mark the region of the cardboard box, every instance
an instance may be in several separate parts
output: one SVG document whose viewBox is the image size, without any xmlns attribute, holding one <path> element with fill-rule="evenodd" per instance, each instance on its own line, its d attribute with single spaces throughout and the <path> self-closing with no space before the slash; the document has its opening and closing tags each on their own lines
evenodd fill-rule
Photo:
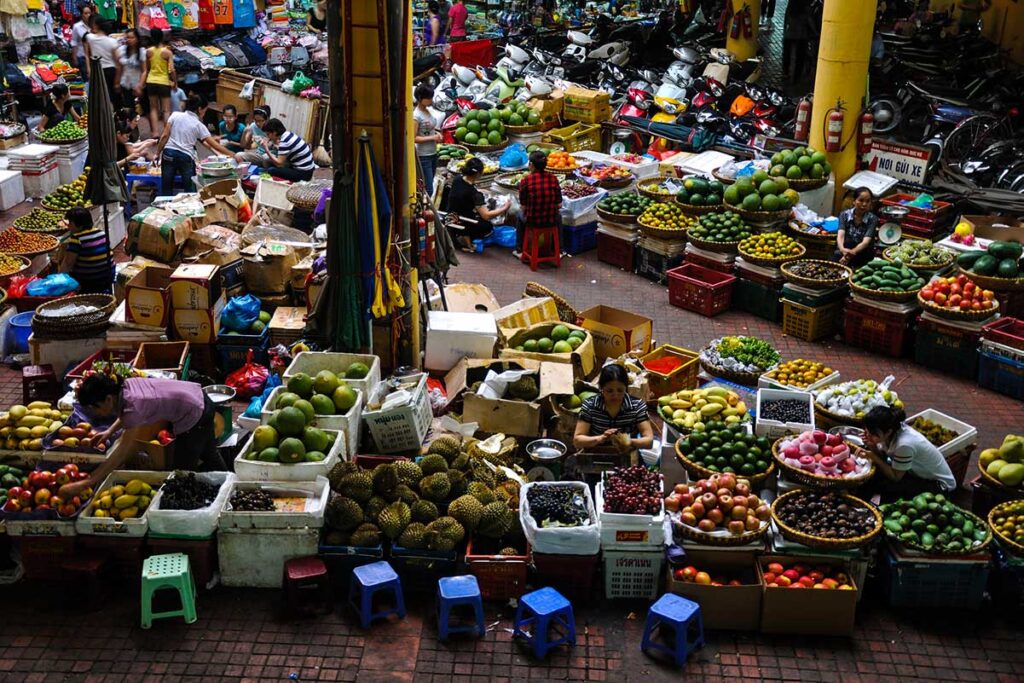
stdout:
<svg viewBox="0 0 1024 683">
<path fill-rule="evenodd" d="M 171 201 L 161 203 L 160 208 L 180 216 L 191 218 L 193 230 L 197 230 L 208 226 L 212 221 L 208 218 L 205 206 L 198 193 L 182 193 L 172 198 Z"/>
<path fill-rule="evenodd" d="M 219 274 L 219 265 L 190 263 L 178 266 L 171 276 L 170 290 L 173 309 L 209 310 L 221 298 L 222 292 L 221 278 Z"/>
<path fill-rule="evenodd" d="M 763 570 L 770 562 L 779 562 L 787 567 L 797 563 L 837 566 L 853 579 L 848 562 L 825 559 L 819 556 L 788 555 L 762 555 L 758 563 L 758 571 L 763 590 L 762 603 L 761 630 L 766 633 L 775 633 L 850 636 L 854 631 L 856 607 L 860 592 L 855 583 L 854 590 L 804 590 L 764 586 Z"/>
<path fill-rule="evenodd" d="M 160 430 L 165 429 L 171 430 L 172 426 L 170 422 L 164 421 L 148 425 L 144 425 L 140 428 L 142 438 L 136 441 L 136 451 L 129 459 L 126 464 L 128 469 L 165 471 L 174 469 L 174 460 L 175 442 L 173 441 L 165 445 L 154 443 Z"/>
<path fill-rule="evenodd" d="M 275 345 L 284 341 L 294 341 L 301 336 L 305 328 L 306 323 L 305 319 L 306 311 L 305 307 L 296 307 L 280 306 L 274 311 L 271 321 L 268 325 L 270 331 L 271 343 Z"/>
<path fill-rule="evenodd" d="M 463 406 L 462 423 L 476 422 L 482 432 L 521 436 L 541 436 L 544 432 L 545 407 L 549 396 L 573 393 L 573 380 L 571 368 L 564 363 L 548 363 L 525 359 L 507 362 L 484 359 L 467 358 L 458 362 L 445 378 L 445 386 L 450 401 L 462 394 Z M 484 380 L 491 369 L 499 373 L 505 370 L 535 370 L 538 374 L 539 395 L 533 402 L 488 398 L 464 391 L 476 382 Z"/>
<path fill-rule="evenodd" d="M 297 253 L 291 246 L 282 242 L 270 241 L 262 241 L 242 249 L 243 267 L 247 286 L 250 291 L 269 294 L 282 294 L 287 292 L 292 268 L 299 260 Z"/>
<path fill-rule="evenodd" d="M 527 339 L 545 337 L 549 337 L 553 328 L 557 325 L 563 325 L 571 331 L 576 329 L 584 330 L 584 328 L 560 322 L 546 322 L 517 330 L 506 339 L 505 346 L 501 351 L 498 357 L 509 360 L 526 359 L 538 361 L 571 364 L 576 379 L 586 379 L 590 377 L 596 366 L 596 361 L 593 336 L 588 334 L 583 342 L 574 350 L 570 353 L 546 353 L 518 351 L 514 348 L 520 345 Z"/>
<path fill-rule="evenodd" d="M 724 549 L 714 549 L 698 550 L 687 548 L 686 555 L 681 564 L 669 566 L 666 578 L 666 591 L 685 597 L 699 604 L 705 629 L 757 631 L 760 625 L 763 589 L 753 553 L 734 552 Z M 691 565 L 713 577 L 721 575 L 730 580 L 737 579 L 744 584 L 737 586 L 712 586 L 677 580 L 674 576 L 674 570 Z"/>
<path fill-rule="evenodd" d="M 155 260 L 140 256 L 136 256 L 129 262 L 117 265 L 114 283 L 114 293 L 115 297 L 119 302 L 125 299 L 127 283 L 148 266 L 165 266 L 166 264 Z"/>
<path fill-rule="evenodd" d="M 219 332 L 221 314 L 226 303 L 226 297 L 222 294 L 211 309 L 172 309 L 172 327 L 175 339 L 187 341 L 197 344 L 213 344 L 217 339 Z"/>
<path fill-rule="evenodd" d="M 963 215 L 959 219 L 971 225 L 974 231 L 975 236 L 985 239 L 1002 241 L 1015 240 L 1024 242 L 1024 223 L 1014 218 L 997 216 Z"/>
<path fill-rule="evenodd" d="M 427 318 L 425 365 L 426 369 L 446 372 L 450 370 L 463 358 L 492 358 L 498 337 L 496 322 L 490 313 L 474 313 L 435 311 L 428 311 Z"/>
<path fill-rule="evenodd" d="M 245 284 L 244 277 L 244 269 L 243 260 L 240 258 L 236 260 L 220 266 L 219 271 L 222 288 L 226 291 L 240 286 L 244 288 Z"/>
<path fill-rule="evenodd" d="M 151 207 L 133 216 L 128 226 L 126 252 L 134 256 L 139 254 L 153 258 L 168 264 L 177 257 L 179 250 L 192 232 L 192 224 L 190 219 L 155 207 Z"/>
<path fill-rule="evenodd" d="M 574 86 L 571 86 L 564 92 L 562 118 L 568 121 L 575 121 L 587 123 L 599 123 L 611 119 L 611 107 L 608 93 L 601 90 L 590 90 Z"/>
<path fill-rule="evenodd" d="M 219 265 L 223 265 L 240 260 L 241 236 L 232 229 L 217 225 L 209 225 L 200 229 L 194 230 L 187 239 L 182 250 L 182 258 L 193 262 Z"/>
<path fill-rule="evenodd" d="M 126 315 L 127 321 L 154 327 L 167 327 L 170 309 L 168 300 L 170 280 L 173 269 L 167 266 L 145 266 L 125 285 Z"/>
<path fill-rule="evenodd" d="M 205 186 L 199 190 L 199 195 L 205 208 L 207 221 L 212 223 L 225 222 L 238 222 L 239 211 L 247 201 L 246 197 L 240 183 L 237 179 L 225 179 Z"/>
<path fill-rule="evenodd" d="M 558 320 L 558 313 L 554 300 L 549 297 L 526 297 L 499 309 L 493 313 L 499 329 L 505 337 L 510 336 L 516 329 L 530 326 L 544 322 Z"/>
<path fill-rule="evenodd" d="M 293 292 L 299 292 L 305 290 L 307 276 L 311 273 L 315 256 L 310 254 L 291 267 L 290 274 L 290 287 Z"/>
<path fill-rule="evenodd" d="M 477 313 L 493 312 L 499 309 L 500 305 L 493 293 L 484 284 L 454 283 L 445 286 L 444 294 L 448 305 L 446 309 L 450 312 Z"/>
<path fill-rule="evenodd" d="M 526 102 L 528 106 L 537 111 L 542 121 L 546 122 L 560 119 L 563 112 L 563 93 L 559 90 L 554 90 L 548 97 L 542 98 L 532 98 Z"/>
<path fill-rule="evenodd" d="M 628 352 L 649 353 L 653 335 L 653 323 L 652 319 L 608 306 L 597 305 L 581 313 L 582 326 L 593 335 L 595 353 L 598 359 L 616 358 Z"/>
</svg>

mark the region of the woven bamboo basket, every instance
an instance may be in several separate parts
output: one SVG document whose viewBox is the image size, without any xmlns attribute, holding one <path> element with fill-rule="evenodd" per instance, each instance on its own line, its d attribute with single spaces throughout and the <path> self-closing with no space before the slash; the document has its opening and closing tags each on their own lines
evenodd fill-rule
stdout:
<svg viewBox="0 0 1024 683">
<path fill-rule="evenodd" d="M 501 187 L 508 189 L 518 189 L 519 185 L 518 182 L 512 182 L 513 178 L 521 174 L 521 172 L 509 172 L 500 174 L 495 178 L 494 182 Z"/>
<path fill-rule="evenodd" d="M 980 275 L 966 270 L 958 265 L 958 271 L 972 279 L 976 284 L 981 286 L 985 289 L 989 289 L 995 291 L 1013 291 L 1024 290 L 1024 277 L 1012 278 L 1005 278 Z"/>
<path fill-rule="evenodd" d="M 26 233 L 15 228 L 10 228 L 7 230 L 14 230 L 18 233 L 16 237 L 27 234 L 31 234 L 36 235 L 38 239 L 44 240 L 47 246 L 32 250 L 18 250 L 14 249 L 4 252 L 10 255 L 21 256 L 29 258 L 54 251 L 60 246 L 60 240 L 56 237 L 52 235 L 35 232 Z"/>
<path fill-rule="evenodd" d="M 955 260 L 955 254 L 949 250 L 945 250 L 949 258 L 940 264 L 924 265 L 919 265 L 901 262 L 899 264 L 919 274 L 930 274 L 948 267 Z M 894 263 L 898 263 L 892 255 L 892 251 L 895 247 L 888 247 L 883 252 L 882 256 L 884 260 Z"/>
<path fill-rule="evenodd" d="M 756 386 L 759 377 L 766 372 L 770 371 L 770 368 L 763 371 L 753 372 L 738 372 L 715 366 L 701 359 L 700 363 L 702 368 L 711 375 L 731 382 L 745 386 Z"/>
<path fill-rule="evenodd" d="M 824 418 L 835 425 L 842 425 L 863 427 L 863 419 L 852 416 L 845 416 L 839 415 L 828 410 L 816 401 L 814 404 L 816 416 L 820 418 Z"/>
<path fill-rule="evenodd" d="M 82 204 L 73 207 L 59 208 L 52 205 L 48 204 L 44 198 L 40 202 L 41 207 L 53 213 L 64 214 L 69 208 L 92 208 L 93 204 L 87 200 Z"/>
<path fill-rule="evenodd" d="M 752 264 L 769 268 L 777 268 L 788 262 L 799 260 L 806 254 L 806 246 L 799 244 L 800 251 L 796 254 L 773 258 L 766 258 L 753 255 L 743 250 L 741 246 L 738 249 L 738 253 L 742 256 L 744 260 Z"/>
<path fill-rule="evenodd" d="M 737 253 L 739 241 L 720 242 L 702 239 L 694 236 L 688 232 L 687 238 L 694 246 L 703 250 L 719 253 Z"/>
<path fill-rule="evenodd" d="M 1024 544 L 1016 541 L 1010 538 L 997 529 L 994 522 L 995 517 L 1000 514 L 1011 505 L 1020 501 L 1007 501 L 997 505 L 990 510 L 987 519 L 988 525 L 993 534 L 1010 553 L 1016 556 L 1024 556 Z"/>
<path fill-rule="evenodd" d="M 1019 494 L 1024 494 L 1024 485 L 1013 487 L 1008 486 L 986 471 L 987 470 L 979 465 L 978 470 L 982 478 L 989 484 L 999 489 L 1012 492 Z"/>
<path fill-rule="evenodd" d="M 599 217 L 609 222 L 620 224 L 637 224 L 639 219 L 639 215 L 625 214 L 617 214 L 604 210 L 599 206 L 595 209 Z"/>
<path fill-rule="evenodd" d="M 84 294 L 60 299 L 43 304 L 37 308 L 32 320 L 32 326 L 33 332 L 37 331 L 55 334 L 75 333 L 79 337 L 83 328 L 101 325 L 105 328 L 117 302 L 113 296 L 104 294 Z M 59 308 L 74 304 L 95 306 L 96 310 L 86 313 L 56 317 L 49 317 L 42 314 L 46 310 Z"/>
<path fill-rule="evenodd" d="M 544 129 L 544 123 L 537 123 L 539 124 L 520 126 L 514 126 L 505 124 L 505 130 L 510 135 L 521 135 L 540 132 Z"/>
<path fill-rule="evenodd" d="M 973 522 L 976 528 L 984 528 L 987 532 L 985 540 L 967 550 L 957 551 L 949 551 L 933 547 L 928 550 L 922 545 L 901 539 L 895 534 L 885 528 L 885 535 L 892 541 L 905 547 L 932 555 L 940 555 L 953 557 L 958 556 L 973 555 L 984 551 L 991 543 L 993 539 L 993 531 L 987 522 L 973 513 L 960 507 L 958 511 Z"/>
<path fill-rule="evenodd" d="M 763 539 L 767 533 L 770 525 L 767 521 L 763 521 L 760 525 L 758 530 L 745 532 L 740 535 L 707 533 L 683 523 L 672 527 L 683 537 L 703 545 L 721 547 L 732 547 L 746 545 Z"/>
<path fill-rule="evenodd" d="M 472 145 L 463 143 L 463 145 L 471 152 L 475 154 L 480 154 L 504 150 L 510 143 L 507 139 L 496 145 Z"/>
<path fill-rule="evenodd" d="M 579 317 L 578 312 L 562 297 L 553 291 L 538 283 L 530 281 L 526 284 L 523 297 L 549 297 L 553 299 L 561 321 L 567 323 L 575 325 Z"/>
<path fill-rule="evenodd" d="M 13 260 L 17 260 L 20 264 L 18 268 L 9 272 L 4 273 L 0 273 L 0 281 L 6 282 L 11 278 L 24 272 L 31 267 L 31 262 L 26 257 L 13 255 L 9 257 Z"/>
<path fill-rule="evenodd" d="M 7 294 L 5 289 L 1 288 L 0 289 L 0 306 L 1 308 L 6 301 L 7 299 Z"/>
<path fill-rule="evenodd" d="M 727 209 L 732 210 L 746 220 L 763 224 L 771 222 L 776 223 L 785 221 L 790 215 L 791 209 L 781 209 L 773 211 L 753 210 L 747 210 L 739 206 L 732 205 L 725 201 L 724 205 Z"/>
<path fill-rule="evenodd" d="M 686 239 L 687 230 L 676 230 L 657 227 L 646 224 L 643 220 L 638 220 L 640 227 L 640 232 L 646 236 L 658 239 L 670 241 L 681 241 Z"/>
<path fill-rule="evenodd" d="M 822 234 L 812 234 L 801 227 L 803 224 L 795 220 L 790 220 L 787 224 L 788 229 L 795 237 L 818 242 L 825 244 L 834 244 L 836 240 L 836 235 L 828 233 Z"/>
<path fill-rule="evenodd" d="M 695 205 L 684 203 L 678 200 L 678 194 L 674 201 L 686 215 L 697 216 L 705 215 L 717 212 L 724 209 L 724 204 L 721 203 L 712 205 Z"/>
<path fill-rule="evenodd" d="M 634 182 L 635 178 L 631 173 L 630 177 L 615 179 L 603 179 L 599 181 L 599 187 L 606 189 L 619 189 L 630 186 Z"/>
<path fill-rule="evenodd" d="M 736 182 L 735 177 L 726 176 L 720 173 L 720 169 L 714 169 L 712 172 L 712 176 L 717 180 L 723 184 L 730 185 Z"/>
<path fill-rule="evenodd" d="M 828 178 L 813 179 L 809 178 L 801 178 L 799 179 L 786 179 L 789 187 L 790 188 L 799 192 L 814 190 L 824 186 L 828 183 Z"/>
<path fill-rule="evenodd" d="M 654 200 L 668 203 L 674 201 L 675 195 L 668 193 L 662 193 L 645 190 L 645 186 L 652 185 L 656 185 L 667 180 L 680 180 L 673 176 L 660 175 L 655 177 L 646 178 L 637 184 L 637 189 L 638 193 L 649 198 Z"/>
<path fill-rule="evenodd" d="M 321 195 L 323 190 L 332 187 L 329 181 L 314 180 L 300 183 L 295 183 L 289 188 L 286 194 L 286 199 L 292 203 L 297 208 L 308 211 L 314 210 L 319 203 Z"/>
<path fill-rule="evenodd" d="M 957 321 L 974 322 L 986 320 L 998 313 L 999 308 L 999 304 L 998 300 L 991 300 L 995 307 L 980 311 L 955 309 L 936 305 L 935 303 L 922 298 L 919 291 L 917 297 L 919 303 L 925 311 L 942 318 Z"/>
<path fill-rule="evenodd" d="M 868 289 L 854 283 L 851 275 L 849 282 L 852 291 L 866 298 L 883 301 L 904 302 L 914 300 L 917 296 L 921 288 L 915 290 L 903 292 L 885 292 L 877 290 Z"/>
<path fill-rule="evenodd" d="M 681 452 L 679 445 L 679 441 L 677 441 L 675 447 L 676 455 L 679 462 L 689 474 L 697 479 L 704 479 L 719 473 L 691 460 L 686 455 Z M 767 480 L 775 471 L 775 462 L 769 462 L 769 466 L 764 472 L 749 476 L 737 475 L 737 478 L 749 481 L 751 486 L 752 491 L 757 490 L 757 486 Z"/>
<path fill-rule="evenodd" d="M 781 266 L 781 270 L 783 275 L 787 281 L 801 286 L 818 289 L 825 289 L 838 287 L 847 284 L 852 271 L 849 267 L 831 262 L 812 259 L 801 259 L 799 260 L 786 263 Z M 826 264 L 831 267 L 841 270 L 842 275 L 830 279 L 822 280 L 813 279 L 794 274 L 790 270 L 795 264 L 800 262 L 817 263 Z"/>
<path fill-rule="evenodd" d="M 883 519 L 879 510 L 874 506 L 860 499 L 848 494 L 841 494 L 847 504 L 864 508 L 870 511 L 875 521 L 874 527 L 870 532 L 857 537 L 845 539 L 833 539 L 815 536 L 790 527 L 781 521 L 778 511 L 789 502 L 802 495 L 806 495 L 806 491 L 796 490 L 782 495 L 773 502 L 771 506 L 772 519 L 783 537 L 790 541 L 815 549 L 830 551 L 848 550 L 864 546 L 875 540 L 881 533 L 883 529 Z"/>
<path fill-rule="evenodd" d="M 27 215 L 16 218 L 12 223 L 13 227 L 28 233 L 43 234 L 58 236 L 68 231 L 68 227 L 66 225 L 61 214 L 40 209 L 41 213 L 56 217 L 60 220 L 51 228 L 46 230 L 31 230 L 26 228 L 26 223 L 25 219 Z"/>
<path fill-rule="evenodd" d="M 554 168 L 549 165 L 546 169 L 547 171 L 560 176 L 567 176 L 574 175 L 577 170 L 587 168 L 593 164 L 590 160 L 573 157 L 576 161 L 577 165 L 572 168 Z"/>
<path fill-rule="evenodd" d="M 831 490 L 854 489 L 867 482 L 874 475 L 876 468 L 872 461 L 867 471 L 854 477 L 842 477 L 836 478 L 819 476 L 794 467 L 785 462 L 778 450 L 780 444 L 786 437 L 781 437 L 772 444 L 772 455 L 774 460 L 779 467 L 780 473 L 784 473 L 786 478 L 802 485 L 816 489 Z M 851 443 L 847 442 L 852 455 L 856 455 L 860 449 Z"/>
</svg>

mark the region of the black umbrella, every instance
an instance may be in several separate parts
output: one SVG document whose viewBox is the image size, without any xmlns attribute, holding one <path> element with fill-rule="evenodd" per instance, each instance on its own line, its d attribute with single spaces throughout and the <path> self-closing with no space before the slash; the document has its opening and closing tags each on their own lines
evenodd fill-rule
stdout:
<svg viewBox="0 0 1024 683">
<path fill-rule="evenodd" d="M 93 57 L 88 94 L 88 132 L 90 168 L 86 183 L 85 196 L 95 205 L 103 205 L 104 227 L 108 245 L 110 241 L 108 203 L 114 202 L 123 203 L 128 201 L 125 177 L 117 164 L 116 149 L 115 113 L 99 58 Z"/>
</svg>

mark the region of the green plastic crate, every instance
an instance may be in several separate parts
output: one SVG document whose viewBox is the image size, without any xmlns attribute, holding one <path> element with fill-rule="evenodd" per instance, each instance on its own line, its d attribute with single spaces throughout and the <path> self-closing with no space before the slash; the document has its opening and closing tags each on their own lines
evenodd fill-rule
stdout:
<svg viewBox="0 0 1024 683">
<path fill-rule="evenodd" d="M 931 369 L 941 370 L 957 376 L 974 379 L 978 376 L 978 349 L 982 333 L 951 326 L 942 325 L 919 317 L 914 352 L 915 362 Z"/>
<path fill-rule="evenodd" d="M 782 297 L 790 301 L 807 307 L 816 308 L 824 306 L 831 303 L 845 299 L 849 295 L 849 290 L 845 285 L 840 287 L 829 290 L 819 290 L 813 295 L 807 293 L 807 288 L 797 288 L 789 283 L 785 283 L 782 288 Z"/>
<path fill-rule="evenodd" d="M 732 301 L 733 308 L 745 311 L 772 322 L 779 322 L 782 316 L 781 289 L 770 287 L 748 280 L 740 278 L 736 280 L 733 290 Z"/>
</svg>

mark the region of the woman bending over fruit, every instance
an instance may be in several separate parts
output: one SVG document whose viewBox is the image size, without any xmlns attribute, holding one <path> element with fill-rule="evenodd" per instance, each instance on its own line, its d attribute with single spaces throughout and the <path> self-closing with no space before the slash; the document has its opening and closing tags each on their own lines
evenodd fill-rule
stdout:
<svg viewBox="0 0 1024 683">
<path fill-rule="evenodd" d="M 882 502 L 911 497 L 923 492 L 942 493 L 953 491 L 956 487 L 955 479 L 947 462 L 939 450 L 918 431 L 904 423 L 906 416 L 901 409 L 878 405 L 864 416 L 864 439 L 867 453 L 878 469 L 868 487 L 882 494 Z"/>
</svg>

